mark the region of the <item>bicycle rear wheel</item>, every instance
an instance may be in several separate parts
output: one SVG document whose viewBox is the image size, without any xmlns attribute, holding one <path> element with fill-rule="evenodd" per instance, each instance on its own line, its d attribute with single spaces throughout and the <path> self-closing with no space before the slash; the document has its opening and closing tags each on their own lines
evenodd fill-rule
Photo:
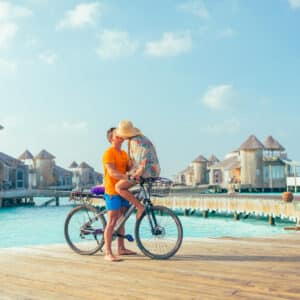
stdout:
<svg viewBox="0 0 300 300">
<path fill-rule="evenodd" d="M 65 239 L 72 250 L 79 254 L 84 255 L 91 255 L 95 253 L 100 250 L 103 246 L 104 242 L 104 238 L 103 236 L 106 224 L 106 221 L 103 215 L 99 215 L 97 210 L 95 207 L 88 205 L 80 205 L 71 210 L 67 217 L 65 221 L 64 230 Z"/>
<path fill-rule="evenodd" d="M 177 252 L 181 245 L 183 237 L 183 232 L 182 225 L 178 217 L 169 208 L 162 206 L 153 206 L 148 213 L 146 213 L 136 222 L 135 229 L 135 235 L 137 244 L 140 250 L 147 256 L 154 259 L 167 259 L 174 255 Z"/>
</svg>

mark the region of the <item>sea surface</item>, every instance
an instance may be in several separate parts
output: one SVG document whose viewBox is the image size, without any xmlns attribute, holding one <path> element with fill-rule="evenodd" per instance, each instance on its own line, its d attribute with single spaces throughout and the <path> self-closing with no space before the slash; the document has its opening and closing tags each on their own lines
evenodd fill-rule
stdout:
<svg viewBox="0 0 300 300">
<path fill-rule="evenodd" d="M 46 244 L 54 244 L 65 243 L 64 234 L 64 222 L 67 215 L 74 206 L 70 203 L 67 198 L 61 198 L 61 203 L 60 207 L 52 206 L 45 207 L 41 206 L 45 199 L 35 199 L 37 206 L 30 207 L 0 208 L 0 248 L 9 247 L 16 247 Z M 252 237 L 267 236 L 286 233 L 283 227 L 295 225 L 293 223 L 276 219 L 276 226 L 269 225 L 267 218 L 258 218 L 250 217 L 246 219 L 241 218 L 239 221 L 234 221 L 232 215 L 222 215 L 210 214 L 208 218 L 204 219 L 200 213 L 192 216 L 185 216 L 179 215 L 184 231 L 184 239 L 197 239 L 209 237 L 211 238 L 222 237 Z M 126 224 L 126 233 L 134 234 L 134 226 L 135 216 L 130 217 Z"/>
</svg>

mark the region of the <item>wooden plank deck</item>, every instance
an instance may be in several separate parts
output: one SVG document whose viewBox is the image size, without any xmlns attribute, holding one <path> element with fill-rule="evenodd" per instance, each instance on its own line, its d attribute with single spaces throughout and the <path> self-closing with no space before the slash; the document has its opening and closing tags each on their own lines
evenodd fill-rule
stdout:
<svg viewBox="0 0 300 300">
<path fill-rule="evenodd" d="M 200 239 L 196 241 L 184 241 L 182 248 L 175 258 L 165 261 L 150 260 L 142 255 L 127 257 L 121 262 L 115 263 L 108 262 L 103 259 L 103 254 L 97 254 L 93 256 L 80 256 L 72 252 L 66 245 L 40 246 L 20 248 L 0 249 L 0 300 L 9 300 L 78 299 L 82 300 L 89 299 L 93 300 L 102 299 L 219 299 L 300 299 L 300 232 L 292 232 L 285 235 L 267 238 L 236 238 Z"/>
</svg>

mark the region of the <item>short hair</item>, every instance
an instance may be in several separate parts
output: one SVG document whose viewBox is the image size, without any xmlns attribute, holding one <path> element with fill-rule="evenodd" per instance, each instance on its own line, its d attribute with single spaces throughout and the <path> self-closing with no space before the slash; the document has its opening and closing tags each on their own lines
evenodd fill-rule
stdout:
<svg viewBox="0 0 300 300">
<path fill-rule="evenodd" d="M 107 138 L 110 143 L 111 143 L 113 133 L 116 128 L 117 127 L 112 127 L 108 129 L 106 135 Z"/>
</svg>

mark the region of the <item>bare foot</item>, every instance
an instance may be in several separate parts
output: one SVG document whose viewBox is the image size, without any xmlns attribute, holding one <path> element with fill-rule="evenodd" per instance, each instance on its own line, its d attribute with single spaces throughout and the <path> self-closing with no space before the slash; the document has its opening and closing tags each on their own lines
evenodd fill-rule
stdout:
<svg viewBox="0 0 300 300">
<path fill-rule="evenodd" d="M 119 251 L 119 255 L 137 255 L 137 253 L 131 250 L 125 248 L 120 250 Z"/>
<path fill-rule="evenodd" d="M 145 208 L 143 207 L 139 209 L 138 208 L 136 215 L 136 219 L 139 220 L 143 214 L 145 210 Z"/>
<path fill-rule="evenodd" d="M 110 254 L 111 255 L 105 255 L 104 259 L 112 262 L 116 262 L 123 261 L 121 259 L 115 256 Z"/>
</svg>

